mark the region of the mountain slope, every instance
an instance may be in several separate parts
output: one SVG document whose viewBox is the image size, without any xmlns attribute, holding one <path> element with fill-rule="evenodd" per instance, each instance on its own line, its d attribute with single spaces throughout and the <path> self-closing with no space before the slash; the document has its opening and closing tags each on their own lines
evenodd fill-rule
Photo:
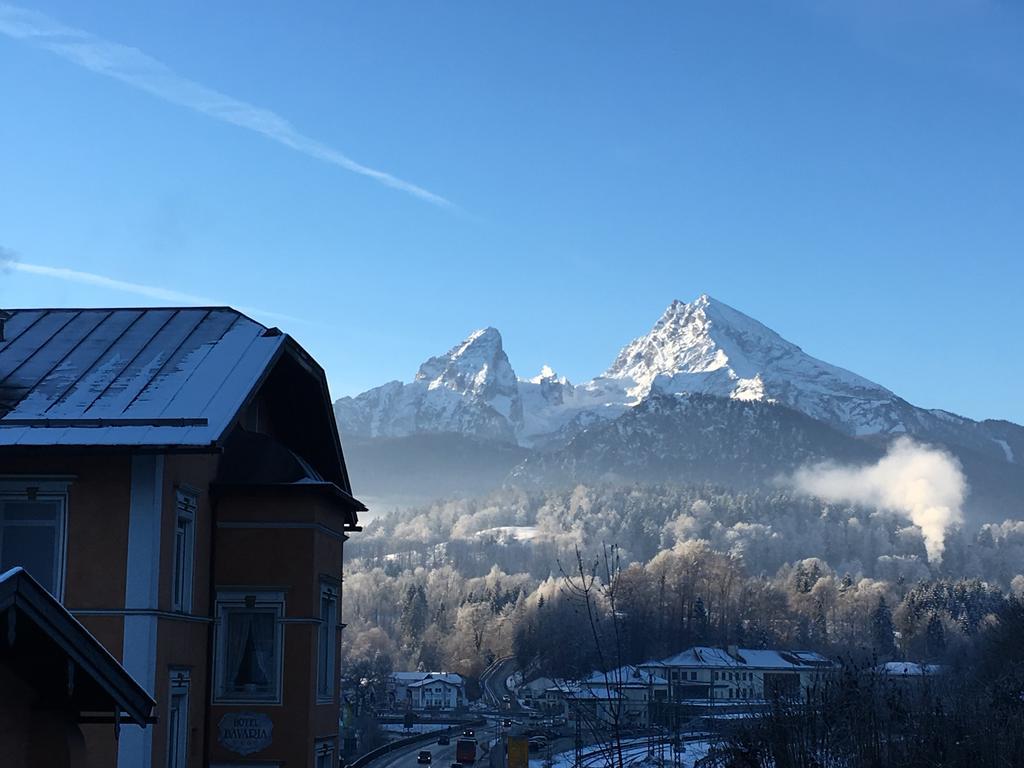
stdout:
<svg viewBox="0 0 1024 768">
<path fill-rule="evenodd" d="M 547 486 L 589 482 L 717 483 L 733 487 L 754 487 L 764 485 L 806 463 L 829 459 L 844 462 L 864 462 L 876 459 L 882 454 L 880 447 L 849 436 L 817 420 L 779 404 L 738 400 L 703 394 L 669 395 L 654 391 L 638 405 L 612 420 L 598 423 L 572 437 L 563 448 L 530 456 L 514 471 L 512 478 L 517 482 Z"/>
</svg>

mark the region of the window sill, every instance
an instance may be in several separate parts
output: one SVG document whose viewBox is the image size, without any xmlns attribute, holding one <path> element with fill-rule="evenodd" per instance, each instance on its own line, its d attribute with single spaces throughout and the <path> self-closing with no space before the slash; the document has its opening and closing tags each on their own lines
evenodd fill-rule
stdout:
<svg viewBox="0 0 1024 768">
<path fill-rule="evenodd" d="M 232 697 L 220 695 L 213 698 L 211 702 L 213 706 L 233 706 L 242 705 L 265 706 L 282 706 L 282 702 L 281 698 L 276 698 Z"/>
</svg>

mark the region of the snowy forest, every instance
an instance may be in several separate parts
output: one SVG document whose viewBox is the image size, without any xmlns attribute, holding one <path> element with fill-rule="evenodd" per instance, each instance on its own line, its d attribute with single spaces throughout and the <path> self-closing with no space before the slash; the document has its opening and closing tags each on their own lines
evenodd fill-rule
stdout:
<svg viewBox="0 0 1024 768">
<path fill-rule="evenodd" d="M 580 569 L 597 575 L 596 606 L 614 625 L 623 662 L 663 658 L 693 644 L 802 648 L 843 656 L 952 662 L 969 651 L 1024 592 L 1024 522 L 1017 520 L 949 530 L 941 562 L 928 562 L 921 531 L 896 514 L 856 506 L 832 504 L 782 491 L 735 492 L 714 487 L 579 486 L 570 491 L 527 492 L 508 488 L 478 499 L 457 499 L 383 515 L 347 544 L 344 619 L 345 676 L 355 680 L 379 680 L 392 669 L 454 670 L 475 677 L 495 658 L 515 654 L 523 667 L 555 676 L 574 676 L 598 667 L 595 645 L 574 640 L 590 634 L 589 618 L 567 584 Z"/>
</svg>

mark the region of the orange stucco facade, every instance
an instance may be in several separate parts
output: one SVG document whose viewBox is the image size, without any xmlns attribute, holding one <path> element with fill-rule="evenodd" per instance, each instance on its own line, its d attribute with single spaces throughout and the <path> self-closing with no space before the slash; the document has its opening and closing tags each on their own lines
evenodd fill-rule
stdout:
<svg viewBox="0 0 1024 768">
<path fill-rule="evenodd" d="M 24 569 L 48 601 L 54 596 L 104 647 L 155 704 L 156 723 L 136 714 L 123 727 L 120 713 L 77 716 L 91 768 L 189 768 L 256 765 L 281 768 L 333 765 L 337 758 L 342 560 L 346 531 L 356 530 L 362 504 L 353 498 L 323 369 L 290 337 L 223 306 L 182 308 L 19 310 L 7 313 L 10 334 L 0 345 L 0 359 L 12 373 L 0 381 L 0 526 L 0 567 Z"/>
<path fill-rule="evenodd" d="M 338 691 L 327 702 L 316 694 L 320 583 L 326 581 L 341 584 L 345 518 L 327 494 L 299 487 L 274 490 L 236 489 L 211 492 L 218 469 L 219 454 L 174 454 L 146 458 L 162 464 L 159 498 L 159 548 L 150 565 L 159 573 L 155 605 L 141 613 L 156 626 L 155 663 L 140 682 L 156 699 L 158 723 L 152 725 L 146 746 L 152 766 L 166 766 L 168 737 L 165 713 L 171 672 L 181 669 L 189 671 L 188 768 L 211 764 L 302 766 L 311 765 L 314 743 L 338 737 Z M 126 629 L 126 595 L 132 496 L 132 454 L 111 451 L 83 454 L 30 455 L 4 458 L 0 474 L 8 478 L 64 478 L 67 482 L 66 560 L 63 599 L 64 606 L 131 672 L 135 672 L 125 653 L 126 638 L 131 642 L 131 628 Z M 280 589 L 285 593 L 282 702 L 278 705 L 213 703 L 210 681 L 217 590 Z M 173 612 L 171 600 L 177 488 L 186 488 L 197 493 L 192 608 L 188 613 Z M 219 743 L 218 724 L 225 713 L 257 711 L 266 714 L 274 724 L 272 743 L 258 753 L 241 756 Z M 82 725 L 90 766 L 98 768 L 132 764 L 123 754 L 119 760 L 119 741 L 138 726 L 123 726 L 119 740 L 110 725 Z"/>
</svg>

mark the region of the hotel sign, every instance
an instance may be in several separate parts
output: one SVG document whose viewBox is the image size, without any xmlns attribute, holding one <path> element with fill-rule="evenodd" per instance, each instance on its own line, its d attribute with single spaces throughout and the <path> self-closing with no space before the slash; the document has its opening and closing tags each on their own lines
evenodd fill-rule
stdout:
<svg viewBox="0 0 1024 768">
<path fill-rule="evenodd" d="M 261 713 L 235 712 L 226 714 L 219 721 L 218 742 L 227 749 L 242 755 L 248 755 L 263 750 L 272 743 L 273 722 L 268 715 Z"/>
</svg>

